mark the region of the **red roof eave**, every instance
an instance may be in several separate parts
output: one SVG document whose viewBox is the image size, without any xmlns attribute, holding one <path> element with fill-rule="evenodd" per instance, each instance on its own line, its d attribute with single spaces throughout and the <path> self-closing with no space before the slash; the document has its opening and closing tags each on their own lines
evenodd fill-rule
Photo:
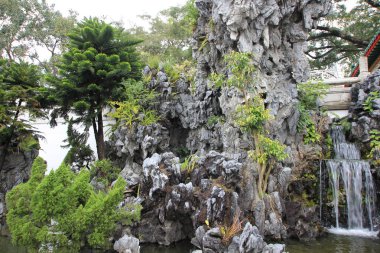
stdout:
<svg viewBox="0 0 380 253">
<path fill-rule="evenodd" d="M 373 41 L 372 43 L 367 50 L 364 55 L 367 57 L 370 56 L 370 55 L 375 47 L 376 47 L 377 43 L 379 43 L 380 39 L 380 32 Z M 359 66 L 357 65 L 353 71 L 350 76 L 353 77 L 357 76 L 359 71 Z"/>
</svg>

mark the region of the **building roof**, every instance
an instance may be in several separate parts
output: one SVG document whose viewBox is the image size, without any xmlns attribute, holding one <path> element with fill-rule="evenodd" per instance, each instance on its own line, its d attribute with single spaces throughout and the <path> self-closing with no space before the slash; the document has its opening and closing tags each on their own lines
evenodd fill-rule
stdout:
<svg viewBox="0 0 380 253">
<path fill-rule="evenodd" d="M 368 70 L 371 72 L 375 66 L 379 64 L 380 62 L 380 31 L 378 31 L 378 33 L 374 36 L 366 49 L 365 48 L 364 55 L 369 58 L 368 59 Z M 354 69 L 351 74 L 351 77 L 355 77 L 359 75 L 360 72 L 358 64 Z"/>
</svg>

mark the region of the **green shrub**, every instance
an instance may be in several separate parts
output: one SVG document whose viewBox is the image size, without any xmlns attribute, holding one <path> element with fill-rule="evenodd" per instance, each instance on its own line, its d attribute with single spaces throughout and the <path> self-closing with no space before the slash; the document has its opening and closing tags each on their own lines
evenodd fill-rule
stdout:
<svg viewBox="0 0 380 253">
<path fill-rule="evenodd" d="M 28 135 L 22 139 L 22 140 L 19 144 L 19 148 L 23 151 L 39 150 L 40 149 L 39 140 L 32 135 L 30 134 Z"/>
<path fill-rule="evenodd" d="M 320 81 L 316 83 L 312 81 L 307 82 L 299 84 L 297 86 L 299 103 L 298 104 L 298 109 L 300 113 L 299 120 L 297 124 L 297 131 L 300 133 L 304 133 L 304 144 L 319 143 L 321 140 L 321 134 L 317 132 L 316 127 L 316 123 L 313 119 L 311 115 L 319 110 L 318 105 L 318 100 L 324 97 L 328 93 L 329 86 Z"/>
<path fill-rule="evenodd" d="M 380 163 L 380 162 L 376 156 L 376 152 L 378 154 L 380 154 L 380 131 L 375 129 L 374 129 L 370 131 L 370 148 L 371 148 L 369 153 L 368 156 L 369 159 L 374 159 L 375 164 L 379 165 Z"/>
<path fill-rule="evenodd" d="M 122 178 L 118 178 L 113 187 L 107 192 L 95 192 L 89 182 L 91 173 L 87 170 L 82 170 L 78 175 L 74 174 L 68 166 L 62 165 L 56 171 L 52 171 L 45 177 L 46 165 L 42 158 L 37 158 L 33 165 L 30 180 L 15 187 L 6 194 L 6 201 L 8 212 L 6 218 L 12 238 L 14 244 L 38 248 L 42 245 L 51 245 L 56 248 L 69 246 L 72 251 L 78 251 L 82 245 L 87 244 L 93 247 L 109 247 L 108 238 L 113 231 L 117 222 L 126 222 L 126 224 L 139 219 L 141 207 L 137 206 L 130 207 L 126 209 L 118 207 L 122 200 L 126 184 Z"/>
<path fill-rule="evenodd" d="M 114 110 L 107 115 L 118 120 L 118 123 L 122 122 L 131 128 L 135 122 L 141 125 L 150 125 L 157 122 L 160 119 L 155 110 L 149 108 L 154 101 L 157 96 L 156 92 L 147 88 L 142 82 L 137 82 L 133 80 L 129 80 L 125 82 L 125 86 L 126 100 L 121 102 L 115 101 L 109 103 Z M 117 124 L 115 127 L 119 126 Z"/>
<path fill-rule="evenodd" d="M 372 91 L 374 92 L 370 92 L 367 98 L 363 103 L 363 109 L 368 112 L 372 112 L 373 110 L 373 101 L 376 99 L 380 98 L 380 94 L 379 91 Z"/>
<path fill-rule="evenodd" d="M 91 179 L 95 178 L 98 182 L 102 182 L 107 187 L 111 185 L 111 183 L 117 180 L 119 174 L 121 170 L 121 169 L 116 167 L 112 165 L 111 161 L 107 159 L 103 160 L 99 160 L 94 162 L 90 167 L 90 177 Z"/>
<path fill-rule="evenodd" d="M 196 163 L 199 159 L 199 157 L 195 155 L 191 155 L 186 158 L 185 159 L 183 163 L 181 163 L 181 170 L 185 170 L 190 174 L 194 169 L 196 165 Z"/>
<path fill-rule="evenodd" d="M 217 123 L 222 122 L 224 122 L 224 117 L 215 115 L 210 116 L 207 120 L 207 121 L 206 125 L 210 128 L 214 127 Z"/>
</svg>

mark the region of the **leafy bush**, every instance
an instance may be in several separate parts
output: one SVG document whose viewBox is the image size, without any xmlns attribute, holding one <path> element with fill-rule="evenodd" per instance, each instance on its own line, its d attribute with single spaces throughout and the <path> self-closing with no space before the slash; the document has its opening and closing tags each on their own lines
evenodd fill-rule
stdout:
<svg viewBox="0 0 380 253">
<path fill-rule="evenodd" d="M 119 206 L 123 198 L 123 194 L 126 184 L 122 178 L 118 178 L 115 184 L 107 193 L 103 192 L 96 193 L 89 183 L 91 173 L 87 170 L 83 170 L 77 175 L 72 172 L 68 166 L 62 165 L 56 171 L 52 171 L 45 177 L 46 165 L 42 158 L 37 158 L 33 164 L 30 180 L 15 187 L 5 196 L 8 209 L 7 220 L 13 243 L 17 245 L 31 246 L 37 248 L 43 245 L 51 245 L 55 248 L 68 246 L 72 249 L 77 251 L 84 243 L 94 247 L 109 247 L 108 239 L 118 221 L 123 221 L 127 224 L 140 218 L 140 206 L 129 207 L 128 210 Z"/>
<path fill-rule="evenodd" d="M 265 108 L 263 99 L 258 96 L 252 100 L 247 101 L 250 102 L 243 105 L 238 106 L 236 113 L 236 123 L 243 131 L 248 132 L 253 132 L 255 131 L 262 132 L 264 129 L 265 122 L 269 120 L 270 116 L 269 110 Z"/>
<path fill-rule="evenodd" d="M 320 142 L 321 138 L 321 134 L 317 132 L 316 127 L 316 123 L 311 115 L 318 110 L 318 100 L 324 97 L 328 93 L 329 86 L 321 82 L 316 83 L 312 81 L 308 81 L 310 82 L 302 83 L 297 85 L 299 102 L 298 107 L 300 114 L 299 120 L 297 124 L 297 132 L 304 132 L 304 144 L 316 143 Z"/>
<path fill-rule="evenodd" d="M 298 94 L 298 98 L 300 102 L 300 105 L 306 110 L 317 110 L 318 108 L 318 100 L 324 97 L 327 93 L 329 89 L 329 86 L 321 81 L 320 81 L 316 83 L 312 81 L 309 81 L 305 83 L 301 83 L 297 85 Z"/>
<path fill-rule="evenodd" d="M 40 149 L 39 140 L 32 135 L 30 134 L 28 135 L 22 139 L 22 140 L 19 144 L 20 149 L 23 151 L 29 151 L 34 150 L 32 149 L 39 150 Z"/>
<path fill-rule="evenodd" d="M 373 102 L 375 99 L 379 99 L 380 98 L 380 94 L 379 91 L 372 91 L 374 92 L 370 92 L 367 98 L 363 103 L 363 109 L 368 112 L 372 112 L 373 110 Z"/>
<path fill-rule="evenodd" d="M 380 161 L 378 160 L 380 153 L 380 131 L 375 129 L 374 129 L 370 131 L 370 153 L 368 154 L 368 158 L 373 159 L 375 159 L 375 162 L 377 165 L 380 164 Z M 377 153 L 377 157 L 376 155 Z"/>
<path fill-rule="evenodd" d="M 128 126 L 131 127 L 134 122 L 143 125 L 150 125 L 157 122 L 159 118 L 155 110 L 147 109 L 150 105 L 155 99 L 158 94 L 154 91 L 148 89 L 142 82 L 138 82 L 133 80 L 129 80 L 125 82 L 125 86 L 126 100 L 121 102 L 114 101 L 109 103 L 114 110 L 107 115 L 118 120 L 119 123 L 122 122 Z"/>
<path fill-rule="evenodd" d="M 207 123 L 206 123 L 209 128 L 211 128 L 216 125 L 216 124 L 220 122 L 224 122 L 224 118 L 221 116 L 214 115 L 210 116 L 207 120 Z"/>
<path fill-rule="evenodd" d="M 95 178 L 98 182 L 102 182 L 105 186 L 110 186 L 112 182 L 116 181 L 121 170 L 121 169 L 116 167 L 112 165 L 111 161 L 107 159 L 103 160 L 99 160 L 94 162 L 90 167 L 90 179 Z"/>
<path fill-rule="evenodd" d="M 199 157 L 195 155 L 191 155 L 186 158 L 185 158 L 183 163 L 181 163 L 181 170 L 185 170 L 190 174 L 194 169 L 196 165 L 196 163 L 199 159 Z"/>
</svg>

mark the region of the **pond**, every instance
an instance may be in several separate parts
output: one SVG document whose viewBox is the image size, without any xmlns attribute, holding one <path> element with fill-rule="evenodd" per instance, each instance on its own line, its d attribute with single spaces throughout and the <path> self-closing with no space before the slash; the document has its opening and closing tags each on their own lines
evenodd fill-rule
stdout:
<svg viewBox="0 0 380 253">
<path fill-rule="evenodd" d="M 329 235 L 318 240 L 308 242 L 290 241 L 285 242 L 287 245 L 286 250 L 290 253 L 322 253 L 380 253 L 380 239 L 376 238 L 369 238 L 346 236 L 329 234 Z M 141 253 L 184 253 L 191 252 L 192 246 L 187 242 L 182 242 L 170 247 L 165 247 L 154 245 L 146 245 L 141 248 Z M 0 253 L 27 253 L 27 251 L 23 248 L 11 246 L 9 238 L 0 237 Z M 99 251 L 84 251 L 81 253 L 99 253 Z"/>
</svg>

